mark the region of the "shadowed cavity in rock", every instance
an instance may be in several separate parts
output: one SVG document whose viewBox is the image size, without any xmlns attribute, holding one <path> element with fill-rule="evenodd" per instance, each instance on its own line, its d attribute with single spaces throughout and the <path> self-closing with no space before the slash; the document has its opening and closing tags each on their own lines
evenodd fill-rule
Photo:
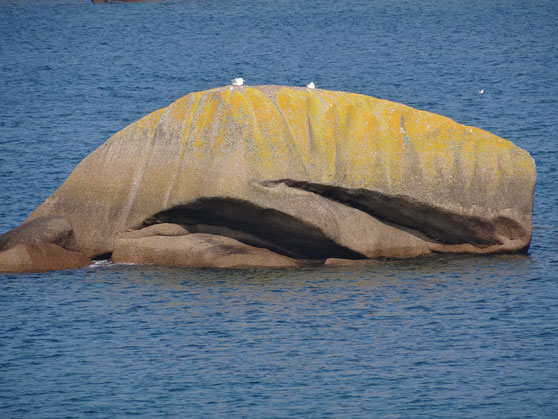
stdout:
<svg viewBox="0 0 558 419">
<path fill-rule="evenodd" d="M 296 258 L 321 259 L 332 257 L 348 259 L 358 259 L 364 256 L 338 244 L 326 237 L 320 229 L 305 223 L 289 215 L 273 209 L 259 207 L 246 201 L 230 198 L 203 198 L 186 205 L 177 206 L 160 212 L 145 220 L 139 228 L 160 223 L 171 223 L 183 225 L 189 231 L 193 233 L 206 233 L 230 237 L 253 246 L 265 248 L 277 253 Z"/>
<path fill-rule="evenodd" d="M 327 198 L 358 209 L 377 218 L 399 226 L 409 227 L 442 244 L 454 244 L 471 243 L 478 247 L 498 245 L 502 244 L 498 235 L 503 234 L 512 239 L 521 238 L 529 234 L 519 224 L 512 219 L 500 216 L 493 219 L 483 219 L 476 217 L 453 213 L 445 209 L 426 204 L 401 196 L 390 196 L 379 192 L 363 189 L 353 189 L 286 179 L 264 182 L 265 185 L 273 185 L 282 183 L 290 187 L 296 188 L 315 193 Z"/>
</svg>

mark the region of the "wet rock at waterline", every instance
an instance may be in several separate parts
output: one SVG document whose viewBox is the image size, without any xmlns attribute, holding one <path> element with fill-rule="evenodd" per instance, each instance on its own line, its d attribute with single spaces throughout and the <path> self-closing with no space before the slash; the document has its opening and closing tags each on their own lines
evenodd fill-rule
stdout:
<svg viewBox="0 0 558 419">
<path fill-rule="evenodd" d="M 220 236 L 291 259 L 357 259 L 381 257 L 408 257 L 437 252 L 497 253 L 502 252 L 525 252 L 530 244 L 534 186 L 536 178 L 535 164 L 527 152 L 507 141 L 480 129 L 461 125 L 445 117 L 384 100 L 352 93 L 276 86 L 229 86 L 190 94 L 118 132 L 77 166 L 65 183 L 31 214 L 27 222 L 46 216 L 63 216 L 71 223 L 79 251 L 90 257 L 112 253 L 124 233 L 169 223 L 180 238 L 185 233 Z M 141 232 L 154 243 L 167 234 Z M 166 238 L 179 244 L 184 239 Z"/>
</svg>

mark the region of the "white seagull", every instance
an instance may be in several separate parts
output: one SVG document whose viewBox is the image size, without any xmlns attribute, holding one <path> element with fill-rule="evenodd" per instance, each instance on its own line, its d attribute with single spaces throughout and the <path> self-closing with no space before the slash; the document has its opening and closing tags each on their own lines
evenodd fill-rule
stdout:
<svg viewBox="0 0 558 419">
<path fill-rule="evenodd" d="M 478 92 L 478 94 L 484 94 L 484 89 L 480 89 Z"/>
<path fill-rule="evenodd" d="M 235 78 L 230 82 L 235 86 L 242 86 L 244 83 L 244 79 L 242 78 Z"/>
<path fill-rule="evenodd" d="M 315 86 L 314 82 L 311 82 L 307 84 L 306 87 L 310 89 L 315 89 L 316 86 Z"/>
</svg>

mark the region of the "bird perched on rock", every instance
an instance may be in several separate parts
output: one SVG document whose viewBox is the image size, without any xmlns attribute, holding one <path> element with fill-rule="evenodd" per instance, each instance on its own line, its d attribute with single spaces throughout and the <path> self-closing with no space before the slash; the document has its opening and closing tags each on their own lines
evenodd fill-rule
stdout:
<svg viewBox="0 0 558 419">
<path fill-rule="evenodd" d="M 244 83 L 244 79 L 242 78 L 234 78 L 231 83 L 235 86 L 242 86 Z"/>
<path fill-rule="evenodd" d="M 315 89 L 316 86 L 315 86 L 314 82 L 311 82 L 307 84 L 306 87 L 310 89 Z"/>
</svg>

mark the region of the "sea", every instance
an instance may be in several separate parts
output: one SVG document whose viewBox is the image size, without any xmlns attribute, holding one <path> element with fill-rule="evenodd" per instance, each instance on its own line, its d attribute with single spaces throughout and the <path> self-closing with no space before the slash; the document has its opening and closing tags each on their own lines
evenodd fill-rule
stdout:
<svg viewBox="0 0 558 419">
<path fill-rule="evenodd" d="M 37 274 L 0 274 L 0 418 L 162 417 L 207 418 L 558 418 L 558 2 L 554 0 L 234 0 L 177 0 L 95 4 L 87 0 L 0 0 L 0 234 L 17 226 L 62 183 L 80 161 L 123 127 L 191 92 L 227 85 L 234 77 L 243 77 L 248 85 L 271 84 L 303 86 L 312 80 L 319 88 L 355 92 L 399 102 L 493 132 L 529 151 L 537 164 L 533 240 L 528 255 L 446 255 L 399 260 L 379 260 L 348 267 L 315 266 L 296 269 L 189 269 L 101 263 L 81 269 Z"/>
</svg>

